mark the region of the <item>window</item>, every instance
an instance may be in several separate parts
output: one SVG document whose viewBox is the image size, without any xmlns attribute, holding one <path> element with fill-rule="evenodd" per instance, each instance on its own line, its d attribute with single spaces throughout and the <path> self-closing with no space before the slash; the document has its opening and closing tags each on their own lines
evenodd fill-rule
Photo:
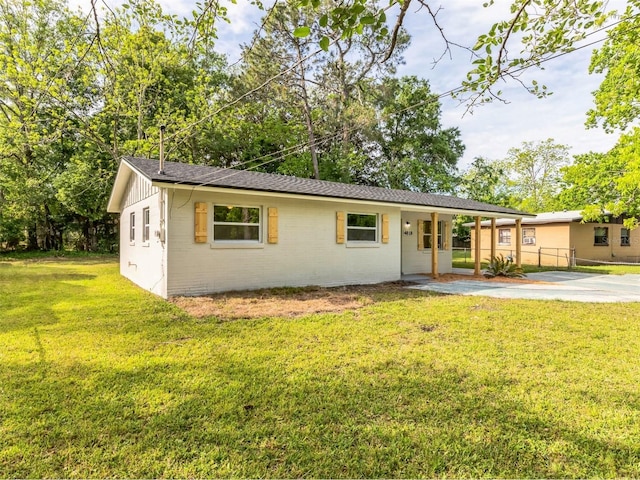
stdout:
<svg viewBox="0 0 640 480">
<path fill-rule="evenodd" d="M 535 245 L 536 243 L 536 237 L 535 228 L 523 228 L 522 231 L 522 244 L 525 245 Z"/>
<path fill-rule="evenodd" d="M 135 212 L 131 212 L 130 215 L 130 242 L 134 242 L 135 240 Z"/>
<path fill-rule="evenodd" d="M 511 230 L 510 228 L 508 229 L 499 229 L 498 232 L 498 241 L 499 245 L 511 245 Z"/>
<path fill-rule="evenodd" d="M 630 246 L 630 230 L 626 228 L 623 227 L 621 230 L 621 240 L 620 245 L 623 246 Z"/>
<path fill-rule="evenodd" d="M 143 237 L 142 241 L 144 242 L 148 242 L 150 237 L 150 212 L 148 207 L 143 209 Z"/>
<path fill-rule="evenodd" d="M 433 244 L 432 243 L 433 232 L 432 227 L 432 222 L 429 220 L 425 220 L 423 226 L 423 248 L 427 249 L 431 249 Z M 438 221 L 437 249 L 442 249 L 443 247 L 444 221 Z"/>
<path fill-rule="evenodd" d="M 230 206 L 214 205 L 214 211 L 213 232 L 214 242 L 261 242 L 261 207 Z"/>
<path fill-rule="evenodd" d="M 347 241 L 352 242 L 377 242 L 377 214 L 359 214 L 347 213 Z"/>
<path fill-rule="evenodd" d="M 594 227 L 594 245 L 599 246 L 603 246 L 608 245 L 608 227 Z"/>
</svg>

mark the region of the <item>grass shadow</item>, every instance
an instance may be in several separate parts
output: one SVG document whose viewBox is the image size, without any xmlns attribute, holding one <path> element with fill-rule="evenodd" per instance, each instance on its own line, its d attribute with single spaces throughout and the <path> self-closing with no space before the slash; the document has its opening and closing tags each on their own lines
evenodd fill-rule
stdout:
<svg viewBox="0 0 640 480">
<path fill-rule="evenodd" d="M 6 453 L 0 461 L 3 477 L 69 476 L 70 468 L 79 476 L 173 477 L 200 476 L 367 478 L 480 477 L 637 476 L 640 472 L 637 462 L 640 447 L 578 433 L 553 415 L 529 410 L 526 405 L 508 396 L 512 381 L 502 377 L 479 378 L 457 368 L 407 364 L 390 359 L 364 366 L 335 362 L 335 376 L 307 367 L 288 368 L 286 357 L 260 363 L 251 358 L 219 355 L 207 360 L 207 366 L 185 372 L 185 366 L 167 359 L 134 368 L 114 367 L 97 370 L 80 364 L 64 368 L 50 364 L 45 376 L 39 363 L 23 366 L 7 364 L 0 366 L 0 377 L 10 379 L 6 389 L 14 408 L 7 417 L 9 441 L 26 448 Z M 35 459 L 39 466 L 35 471 L 31 466 Z"/>
</svg>

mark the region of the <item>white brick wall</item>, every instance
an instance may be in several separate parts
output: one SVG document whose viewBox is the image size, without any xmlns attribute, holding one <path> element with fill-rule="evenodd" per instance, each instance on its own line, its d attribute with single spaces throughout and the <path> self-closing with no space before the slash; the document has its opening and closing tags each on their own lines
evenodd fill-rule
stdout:
<svg viewBox="0 0 640 480">
<path fill-rule="evenodd" d="M 121 274 L 143 288 L 163 297 L 167 296 L 165 268 L 166 264 L 166 253 L 165 246 L 156 234 L 160 229 L 160 197 L 165 194 L 164 190 L 154 189 L 154 193 L 145 198 L 139 199 L 122 210 L 120 222 L 120 270 Z M 148 242 L 143 242 L 143 210 L 149 206 L 150 218 L 150 237 Z M 135 212 L 135 241 L 130 243 L 130 215 L 131 211 Z M 137 183 L 131 183 L 132 188 L 138 188 Z M 124 198 L 133 198 L 130 194 Z M 151 193 L 150 189 L 146 190 Z"/>
<path fill-rule="evenodd" d="M 412 235 L 402 235 L 402 274 L 412 274 L 431 273 L 432 257 L 431 249 L 418 250 L 418 220 L 431 220 L 430 213 L 403 212 L 401 221 L 403 225 L 408 220 L 411 226 Z M 450 225 L 448 242 L 449 250 L 440 250 L 438 253 L 438 269 L 439 273 L 451 273 L 452 269 L 452 252 L 451 248 L 452 242 L 451 232 L 452 220 L 452 216 L 440 214 L 439 220 L 446 222 Z"/>
<path fill-rule="evenodd" d="M 218 194 L 182 190 L 169 194 L 167 218 L 168 276 L 167 295 L 193 295 L 230 290 L 252 289 L 278 286 L 335 285 L 373 283 L 400 279 L 400 207 L 351 206 L 347 203 L 228 193 Z M 263 241 L 259 248 L 218 248 L 212 242 L 213 203 L 228 205 L 262 206 L 262 231 Z M 388 244 L 377 243 L 373 248 L 356 247 L 352 244 L 336 244 L 336 216 L 336 212 L 389 214 L 390 240 Z M 206 202 L 208 206 L 208 243 L 198 244 L 194 242 L 194 202 Z M 278 244 L 267 244 L 267 207 L 278 207 Z"/>
</svg>

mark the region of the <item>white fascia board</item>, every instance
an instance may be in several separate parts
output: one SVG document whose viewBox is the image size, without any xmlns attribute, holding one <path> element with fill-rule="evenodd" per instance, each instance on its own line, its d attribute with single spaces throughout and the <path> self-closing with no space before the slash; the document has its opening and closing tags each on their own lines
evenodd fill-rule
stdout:
<svg viewBox="0 0 640 480">
<path fill-rule="evenodd" d="M 525 217 L 533 217 L 534 215 L 527 214 L 519 215 L 475 210 L 457 209 L 441 207 L 378 201 L 333 197 L 287 193 L 245 189 L 198 186 L 152 181 L 152 186 L 160 188 L 184 190 L 195 190 L 213 193 L 260 196 L 321 201 L 325 202 L 346 203 L 364 205 L 390 207 L 397 208 L 403 211 L 410 212 L 436 212 L 446 214 L 459 215 L 468 215 L 473 216 L 478 215 L 491 218 L 506 218 L 519 219 Z"/>
<path fill-rule="evenodd" d="M 133 170 L 133 167 L 125 161 L 121 160 L 116 174 L 114 183 L 107 206 L 107 213 L 120 213 L 121 211 L 120 205 L 121 205 L 122 196 L 126 188 L 127 183 Z"/>
</svg>

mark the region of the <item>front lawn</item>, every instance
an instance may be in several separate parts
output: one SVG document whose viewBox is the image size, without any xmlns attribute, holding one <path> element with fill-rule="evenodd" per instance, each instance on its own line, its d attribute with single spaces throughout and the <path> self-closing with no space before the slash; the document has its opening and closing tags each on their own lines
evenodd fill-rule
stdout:
<svg viewBox="0 0 640 480">
<path fill-rule="evenodd" d="M 0 477 L 148 477 L 640 477 L 640 304 L 586 304 L 435 295 L 397 289 L 385 295 L 375 295 L 356 309 L 295 317 L 230 320 L 190 317 L 175 306 L 140 290 L 119 276 L 116 262 L 100 260 L 0 260 Z"/>
</svg>

